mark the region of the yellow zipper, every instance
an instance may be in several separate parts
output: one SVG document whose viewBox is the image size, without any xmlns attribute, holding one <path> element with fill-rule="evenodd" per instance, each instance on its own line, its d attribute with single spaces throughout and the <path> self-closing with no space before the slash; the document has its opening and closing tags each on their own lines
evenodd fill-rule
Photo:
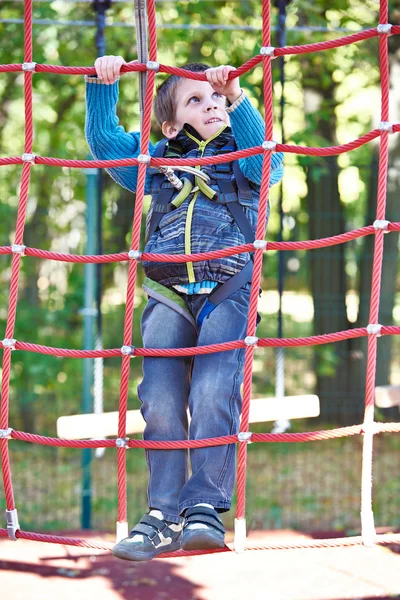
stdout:
<svg viewBox="0 0 400 600">
<path fill-rule="evenodd" d="M 185 226 L 185 254 L 191 254 L 191 230 L 194 207 L 199 191 L 197 191 L 190 202 L 188 208 Z M 206 146 L 220 134 L 228 125 L 225 125 L 206 141 L 200 141 L 185 130 L 185 134 L 197 144 L 198 148 L 201 152 L 201 157 L 203 157 Z M 195 283 L 195 278 L 193 264 L 192 262 L 186 263 L 189 283 Z M 200 170 L 200 166 L 195 167 Z"/>
</svg>

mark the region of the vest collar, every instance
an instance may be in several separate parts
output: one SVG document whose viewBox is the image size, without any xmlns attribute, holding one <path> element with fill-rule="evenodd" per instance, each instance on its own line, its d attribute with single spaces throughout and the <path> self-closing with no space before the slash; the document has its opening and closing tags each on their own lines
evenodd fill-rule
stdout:
<svg viewBox="0 0 400 600">
<path fill-rule="evenodd" d="M 229 142 L 232 136 L 232 132 L 231 128 L 227 126 L 221 130 L 219 134 L 214 138 L 212 137 L 207 140 L 203 140 L 202 138 L 195 128 L 188 124 L 185 124 L 182 130 L 178 134 L 175 139 L 181 144 L 185 154 L 194 149 L 198 149 L 201 142 L 212 142 L 212 146 L 215 148 L 221 148 Z"/>
</svg>

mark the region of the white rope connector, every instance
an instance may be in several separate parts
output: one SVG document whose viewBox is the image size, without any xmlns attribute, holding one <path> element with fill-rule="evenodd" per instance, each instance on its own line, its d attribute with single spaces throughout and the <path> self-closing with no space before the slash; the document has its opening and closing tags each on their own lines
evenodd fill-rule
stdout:
<svg viewBox="0 0 400 600">
<path fill-rule="evenodd" d="M 116 447 L 123 448 L 127 448 L 129 442 L 129 438 L 117 438 L 116 441 Z"/>
<path fill-rule="evenodd" d="M 132 346 L 125 345 L 121 347 L 121 354 L 124 355 L 132 355 L 134 352 L 136 347 Z"/>
<path fill-rule="evenodd" d="M 253 243 L 253 245 L 255 249 L 266 250 L 267 246 L 267 241 L 265 240 L 255 240 Z"/>
<path fill-rule="evenodd" d="M 17 541 L 16 533 L 20 528 L 18 517 L 17 509 L 11 510 L 5 510 L 6 515 L 7 529 L 9 539 L 13 541 Z"/>
<path fill-rule="evenodd" d="M 11 435 L 13 431 L 12 427 L 7 429 L 3 430 L 0 429 L 0 439 L 11 439 Z"/>
<path fill-rule="evenodd" d="M 140 260 L 141 260 L 142 254 L 142 252 L 138 250 L 130 250 L 128 254 L 129 259 Z"/>
<path fill-rule="evenodd" d="M 247 346 L 256 346 L 258 342 L 259 338 L 255 336 L 247 336 L 244 341 Z"/>
<path fill-rule="evenodd" d="M 35 164 L 35 159 L 36 155 L 32 153 L 24 153 L 21 158 L 23 162 L 29 162 L 33 164 Z"/>
<path fill-rule="evenodd" d="M 269 56 L 272 58 L 276 58 L 274 53 L 275 51 L 275 47 L 270 46 L 268 47 L 264 47 L 264 46 L 260 48 L 260 54 L 264 56 Z"/>
<path fill-rule="evenodd" d="M 246 532 L 246 518 L 239 519 L 235 518 L 234 533 L 234 548 L 235 552 L 240 554 L 245 552 Z"/>
<path fill-rule="evenodd" d="M 252 432 L 248 431 L 246 432 L 239 432 L 238 435 L 238 441 L 240 442 L 249 444 L 252 443 Z"/>
<path fill-rule="evenodd" d="M 19 254 L 22 256 L 25 256 L 26 245 L 17 244 L 13 244 L 12 247 L 12 253 Z"/>
<path fill-rule="evenodd" d="M 262 143 L 262 146 L 264 150 L 269 150 L 274 152 L 276 149 L 277 144 L 276 142 L 267 140 Z"/>
<path fill-rule="evenodd" d="M 389 133 L 393 133 L 393 125 L 391 122 L 385 121 L 381 121 L 378 126 L 378 129 L 381 131 L 385 131 Z"/>
<path fill-rule="evenodd" d="M 17 341 L 16 339 L 10 338 L 6 338 L 2 340 L 3 349 L 4 348 L 8 348 L 12 350 L 16 350 L 15 345 Z"/>
<path fill-rule="evenodd" d="M 24 71 L 28 71 L 35 72 L 36 68 L 36 62 L 24 62 L 22 65 L 22 70 Z"/>
<path fill-rule="evenodd" d="M 377 26 L 377 30 L 378 34 L 386 34 L 391 35 L 392 25 L 393 24 L 386 23 L 384 24 L 380 24 Z"/>
<path fill-rule="evenodd" d="M 384 220 L 375 220 L 373 224 L 374 229 L 377 230 L 382 230 L 387 233 L 389 232 L 388 228 L 390 223 L 390 221 Z"/>
<path fill-rule="evenodd" d="M 367 328 L 367 333 L 370 335 L 376 335 L 377 337 L 381 337 L 382 335 L 381 331 L 382 329 L 382 325 L 378 324 L 368 324 Z"/>
<path fill-rule="evenodd" d="M 148 61 L 146 64 L 146 68 L 149 70 L 153 70 L 157 72 L 159 71 L 160 65 L 158 62 L 154 61 Z"/>
<path fill-rule="evenodd" d="M 146 154 L 139 154 L 137 158 L 138 162 L 141 163 L 145 163 L 146 165 L 150 165 L 151 160 L 151 156 Z"/>
<path fill-rule="evenodd" d="M 116 525 L 116 543 L 117 543 L 128 537 L 129 533 L 128 528 L 128 522 L 124 521 L 126 522 L 117 522 Z"/>
<path fill-rule="evenodd" d="M 380 433 L 380 427 L 378 423 L 374 421 L 370 421 L 372 422 L 364 422 L 361 427 L 361 433 L 364 435 L 371 435 L 373 436 Z"/>
</svg>

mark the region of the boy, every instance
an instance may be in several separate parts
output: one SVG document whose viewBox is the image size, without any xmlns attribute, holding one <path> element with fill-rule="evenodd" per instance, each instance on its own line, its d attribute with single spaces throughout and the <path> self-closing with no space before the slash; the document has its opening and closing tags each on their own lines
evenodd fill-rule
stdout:
<svg viewBox="0 0 400 600">
<path fill-rule="evenodd" d="M 129 537 L 117 543 L 113 550 L 115 556 L 129 560 L 148 560 L 166 551 L 224 547 L 224 531 L 219 515 L 230 508 L 235 476 L 235 444 L 200 448 L 190 451 L 191 477 L 188 472 L 189 454 L 187 450 L 155 450 L 146 452 L 149 470 L 148 502 L 149 511 L 133 529 Z M 167 176 L 154 169 L 148 169 L 145 191 L 153 196 L 146 224 L 146 252 L 174 254 L 205 252 L 254 241 L 261 180 L 262 156 L 257 155 L 233 163 L 205 166 L 196 174 L 183 172 L 180 190 L 176 189 Z M 246 333 L 253 261 L 249 253 L 194 263 L 169 263 L 143 262 L 145 273 L 144 289 L 149 299 L 142 316 L 141 327 L 144 347 L 173 348 L 198 346 L 243 339 Z M 243 379 L 244 349 L 189 357 L 145 357 L 143 361 L 143 379 L 137 390 L 146 424 L 144 439 L 161 440 L 201 439 L 229 435 L 238 431 L 241 408 L 240 387 Z M 264 140 L 264 122 L 240 88 L 238 78 L 228 81 L 230 66 L 211 68 L 198 62 L 184 67 L 188 71 L 205 72 L 207 81 L 197 81 L 170 75 L 158 89 L 153 106 L 165 140 L 148 148 L 151 155 L 179 158 L 209 156 L 260 145 Z M 116 109 L 118 94 L 117 80 L 125 60 L 121 57 L 107 56 L 95 60 L 97 78 L 87 77 L 87 108 L 86 135 L 93 156 L 98 159 L 113 159 L 139 156 L 140 133 L 127 133 L 118 124 Z M 109 174 L 121 185 L 135 192 L 138 170 L 135 166 L 110 169 Z M 271 185 L 282 178 L 282 154 L 272 154 Z M 188 427 L 187 406 L 192 417 Z"/>
</svg>

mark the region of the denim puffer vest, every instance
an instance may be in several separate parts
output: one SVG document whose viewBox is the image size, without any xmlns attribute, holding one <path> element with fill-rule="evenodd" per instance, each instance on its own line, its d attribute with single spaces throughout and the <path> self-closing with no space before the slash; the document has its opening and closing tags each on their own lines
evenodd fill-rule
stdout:
<svg viewBox="0 0 400 600">
<path fill-rule="evenodd" d="M 256 228 L 260 187 L 244 178 L 237 161 L 233 162 L 201 166 L 201 170 L 211 178 L 207 186 L 197 177 L 185 173 L 179 174 L 185 183 L 186 194 L 177 191 L 165 176 L 154 170 L 152 174 L 151 203 L 146 222 L 146 241 L 145 252 L 169 254 L 188 254 L 215 251 L 253 241 Z M 147 277 L 168 287 L 207 280 L 223 283 L 242 270 L 252 260 L 249 253 L 191 263 L 172 263 L 143 261 L 144 270 Z M 195 129 L 187 125 L 174 140 L 160 142 L 160 152 L 153 156 L 188 158 L 219 155 L 237 150 L 230 128 L 226 127 L 214 136 L 205 141 L 200 140 Z"/>
</svg>

